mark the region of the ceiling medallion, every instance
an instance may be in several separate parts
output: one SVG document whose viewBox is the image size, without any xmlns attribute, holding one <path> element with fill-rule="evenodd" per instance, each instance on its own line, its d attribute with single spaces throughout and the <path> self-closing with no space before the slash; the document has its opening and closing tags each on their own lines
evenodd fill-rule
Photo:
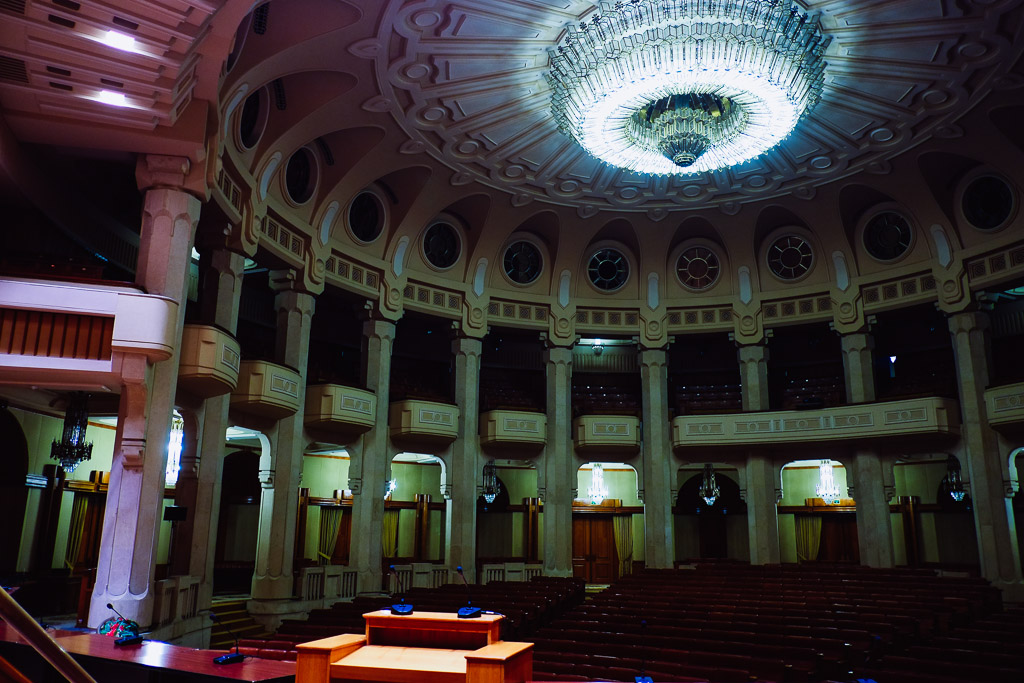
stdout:
<svg viewBox="0 0 1024 683">
<path fill-rule="evenodd" d="M 598 159 L 622 169 L 648 174 L 681 175 L 726 168 L 759 156 L 783 140 L 818 101 L 824 84 L 824 52 L 831 39 L 821 33 L 819 24 L 788 0 L 630 0 L 600 3 L 600 11 L 578 27 L 570 27 L 557 50 L 552 51 L 548 81 L 552 88 L 552 111 L 560 129 Z"/>
</svg>

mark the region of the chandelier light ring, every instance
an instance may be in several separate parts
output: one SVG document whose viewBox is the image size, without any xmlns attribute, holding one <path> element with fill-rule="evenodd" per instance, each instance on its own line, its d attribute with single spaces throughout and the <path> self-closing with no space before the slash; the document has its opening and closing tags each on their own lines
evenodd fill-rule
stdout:
<svg viewBox="0 0 1024 683">
<path fill-rule="evenodd" d="M 578 27 L 570 26 L 560 46 L 551 53 L 551 67 L 547 78 L 552 90 L 552 111 L 560 129 L 596 157 L 612 165 L 636 172 L 661 175 L 698 173 L 738 164 L 764 153 L 784 139 L 820 98 L 824 80 L 824 52 L 829 42 L 816 22 L 787 0 L 632 0 L 601 4 L 601 11 Z"/>
</svg>

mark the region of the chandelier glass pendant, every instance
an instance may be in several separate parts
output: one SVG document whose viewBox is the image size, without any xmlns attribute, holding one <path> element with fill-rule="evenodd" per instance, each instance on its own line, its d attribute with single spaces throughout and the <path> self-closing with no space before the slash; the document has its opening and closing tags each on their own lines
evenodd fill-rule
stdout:
<svg viewBox="0 0 1024 683">
<path fill-rule="evenodd" d="M 598 505 L 607 497 L 609 492 L 604 480 L 603 471 L 603 465 L 600 463 L 593 463 L 591 473 L 591 485 L 587 491 L 588 497 L 593 505 Z"/>
<path fill-rule="evenodd" d="M 791 0 L 628 0 L 600 3 L 600 10 L 577 27 L 571 26 L 557 49 L 552 52 L 547 80 L 552 88 L 552 112 L 560 129 L 598 159 L 624 169 L 646 174 L 677 175 L 721 169 L 757 157 L 783 140 L 819 100 L 824 81 L 824 53 L 831 39 L 823 35 L 818 22 L 799 10 Z"/>
<path fill-rule="evenodd" d="M 497 475 L 497 469 L 494 460 L 490 460 L 483 468 L 483 497 L 486 503 L 490 504 L 494 502 L 500 492 L 500 484 Z"/>
<path fill-rule="evenodd" d="M 816 495 L 824 501 L 828 505 L 834 505 L 839 503 L 840 499 L 840 491 L 835 481 L 834 476 L 833 466 L 830 460 L 822 460 L 819 467 L 819 482 L 816 488 Z"/>
<path fill-rule="evenodd" d="M 707 506 L 713 506 L 720 494 L 720 489 L 717 484 L 713 465 L 705 463 L 704 468 L 702 483 L 698 492 Z"/>
<path fill-rule="evenodd" d="M 81 392 L 72 392 L 69 396 L 69 403 L 66 410 L 61 441 L 53 440 L 51 447 L 51 458 L 58 461 L 65 472 L 70 473 L 83 461 L 91 459 L 93 444 L 85 442 L 86 432 L 88 424 L 88 394 Z"/>
</svg>

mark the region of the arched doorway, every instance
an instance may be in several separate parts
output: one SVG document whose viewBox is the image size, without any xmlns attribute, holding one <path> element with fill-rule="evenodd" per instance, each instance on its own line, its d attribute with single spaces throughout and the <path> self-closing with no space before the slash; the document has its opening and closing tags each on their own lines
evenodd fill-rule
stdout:
<svg viewBox="0 0 1024 683">
<path fill-rule="evenodd" d="M 350 555 L 353 493 L 347 489 L 349 475 L 350 457 L 348 451 L 339 445 L 323 443 L 315 443 L 303 453 L 302 485 L 306 495 L 300 497 L 299 525 L 304 531 L 300 539 L 302 560 L 304 565 L 348 564 Z"/>
<path fill-rule="evenodd" d="M 679 471 L 680 486 L 674 510 L 676 559 L 749 559 L 749 545 L 747 533 L 747 505 L 741 498 L 737 469 L 709 464 L 699 470 L 684 468 Z M 709 496 L 705 494 L 714 489 L 718 491 L 717 495 Z"/>
<path fill-rule="evenodd" d="M 248 448 L 227 454 L 223 462 L 220 510 L 215 558 L 214 593 L 240 593 L 245 594 L 250 593 L 255 564 L 258 537 L 261 488 L 259 477 L 260 452 Z"/>
<path fill-rule="evenodd" d="M 383 574 L 387 577 L 386 567 L 391 564 L 409 564 L 415 562 L 443 562 L 445 555 L 445 504 L 441 495 L 444 471 L 443 462 L 432 454 L 404 452 L 396 455 L 392 461 L 388 492 L 385 497 L 385 506 L 381 541 L 382 547 Z"/>
<path fill-rule="evenodd" d="M 643 505 L 637 496 L 637 473 L 633 467 L 625 463 L 591 462 L 580 466 L 577 475 L 578 498 L 573 502 L 572 564 L 574 576 L 595 584 L 607 584 L 628 573 L 644 560 L 644 520 Z"/>
<path fill-rule="evenodd" d="M 495 460 L 486 464 L 481 474 L 484 482 L 484 492 L 477 499 L 477 565 L 515 563 L 536 563 L 540 561 L 540 526 L 538 488 L 538 472 L 533 462 L 524 460 Z M 493 467 L 495 490 L 489 490 L 488 467 Z"/>
<path fill-rule="evenodd" d="M 855 501 L 848 497 L 847 471 L 841 462 L 826 457 L 821 459 L 792 461 L 783 466 L 781 476 L 783 497 L 778 506 L 780 553 L 783 562 L 818 562 L 859 564 L 860 560 Z M 831 497 L 824 489 L 831 489 Z"/>
<path fill-rule="evenodd" d="M 0 519 L 4 520 L 0 527 L 0 576 L 12 574 L 16 571 L 27 502 L 26 476 L 28 472 L 29 461 L 27 441 L 19 423 L 12 413 L 5 406 L 0 408 L 0 441 L 5 451 L 0 459 Z"/>
</svg>

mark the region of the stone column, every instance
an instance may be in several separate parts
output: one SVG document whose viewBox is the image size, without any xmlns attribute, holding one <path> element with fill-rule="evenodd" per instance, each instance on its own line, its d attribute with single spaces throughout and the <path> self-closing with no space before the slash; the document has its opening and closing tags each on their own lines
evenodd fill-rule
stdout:
<svg viewBox="0 0 1024 683">
<path fill-rule="evenodd" d="M 350 566 L 358 572 L 358 591 L 381 590 L 382 539 L 385 483 L 389 454 L 389 439 L 388 422 L 390 369 L 396 326 L 392 321 L 372 319 L 363 324 L 363 385 L 376 396 L 376 419 L 374 427 L 363 436 L 358 446 L 349 449 L 352 465 L 359 464 L 359 470 L 350 469 L 349 487 L 353 494 Z"/>
<path fill-rule="evenodd" d="M 1009 483 L 1003 480 L 1002 458 L 1009 456 L 1000 452 L 997 436 L 988 423 L 984 392 L 990 380 L 986 351 L 986 337 L 990 322 L 986 313 L 974 311 L 953 314 L 949 318 L 958 377 L 959 397 L 962 415 L 961 435 L 969 473 L 969 490 L 973 503 L 982 575 L 1004 591 L 1004 599 L 1024 600 L 1024 590 L 1012 502 Z"/>
<path fill-rule="evenodd" d="M 546 422 L 547 436 L 542 459 L 545 484 L 544 490 L 539 492 L 543 500 L 543 556 L 544 574 L 548 576 L 572 576 L 572 503 L 577 480 L 577 470 L 572 438 L 571 415 L 572 348 L 550 347 L 545 352 L 546 388 Z"/>
<path fill-rule="evenodd" d="M 174 573 L 200 577 L 198 604 L 200 609 L 208 608 L 212 597 L 214 561 L 220 510 L 221 482 L 226 432 L 229 422 L 230 393 L 206 399 L 195 412 L 194 420 L 186 419 L 185 431 L 186 443 L 182 455 L 182 465 L 176 490 L 176 504 L 188 507 L 186 521 L 178 525 L 174 551 Z M 236 334 L 245 259 L 244 255 L 218 248 L 202 259 L 204 267 L 203 318 L 231 333 Z"/>
<path fill-rule="evenodd" d="M 746 500 L 748 511 L 748 539 L 751 565 L 780 563 L 780 551 L 777 508 L 777 490 L 782 488 L 777 480 L 773 461 L 768 451 L 760 449 L 754 449 L 748 452 L 746 464 Z M 738 346 L 738 359 L 740 367 L 742 408 L 746 412 L 769 410 L 769 391 L 767 367 L 768 349 L 764 344 Z"/>
<path fill-rule="evenodd" d="M 188 159 L 150 156 L 140 160 L 140 184 L 155 182 L 145 191 L 136 282 L 150 294 L 168 296 L 179 303 L 173 356 L 150 367 L 143 358 L 125 358 L 122 368 L 123 385 L 94 591 L 92 596 L 88 624 L 94 627 L 111 615 L 105 604 L 112 603 L 123 615 L 145 627 L 153 625 L 153 579 L 164 488 L 167 447 L 177 381 L 178 354 L 184 317 L 188 269 L 200 207 L 199 200 L 183 191 L 157 184 L 151 174 L 183 181 L 188 169 Z"/>
<path fill-rule="evenodd" d="M 252 599 L 258 601 L 290 600 L 294 592 L 293 565 L 295 544 L 302 541 L 296 538 L 296 521 L 304 442 L 303 432 L 304 411 L 301 404 L 297 412 L 278 421 L 270 433 L 271 452 L 261 457 L 260 472 L 262 488 L 255 571 L 252 584 Z M 301 290 L 293 271 L 279 271 L 271 274 L 271 287 L 276 290 L 277 329 L 276 354 L 280 362 L 297 370 L 300 376 L 298 396 L 305 397 L 305 379 L 311 321 L 316 297 Z M 257 609 L 261 612 L 273 611 L 263 606 Z"/>
<path fill-rule="evenodd" d="M 894 559 L 889 502 L 892 491 L 886 488 L 883 473 L 884 464 L 876 450 L 865 448 L 856 450 L 853 454 L 852 466 L 852 488 L 856 503 L 859 551 L 861 564 L 872 567 L 894 567 Z M 868 332 L 857 332 L 841 335 L 841 342 L 847 403 L 862 403 L 876 401 L 876 394 L 873 367 L 874 338 Z"/>
<path fill-rule="evenodd" d="M 676 468 L 672 448 L 668 410 L 668 369 L 667 352 L 663 349 L 643 349 L 639 354 L 641 378 L 642 404 L 642 449 L 644 485 L 645 556 L 647 568 L 672 568 L 675 560 L 674 545 L 672 483 Z"/>
<path fill-rule="evenodd" d="M 479 381 L 482 345 L 482 340 L 459 336 L 452 343 L 454 362 L 455 398 L 460 412 L 457 437 L 451 449 L 452 492 L 446 517 L 446 532 L 447 543 L 446 560 L 449 570 L 461 565 L 468 581 L 475 582 L 476 556 L 476 516 L 477 488 L 482 476 L 482 465 L 480 453 L 478 426 L 479 418 Z"/>
</svg>

